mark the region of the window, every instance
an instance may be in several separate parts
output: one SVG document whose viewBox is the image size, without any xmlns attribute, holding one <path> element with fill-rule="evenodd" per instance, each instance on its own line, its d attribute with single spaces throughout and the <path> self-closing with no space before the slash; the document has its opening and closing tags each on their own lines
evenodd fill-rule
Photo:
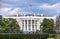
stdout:
<svg viewBox="0 0 60 39">
<path fill-rule="evenodd" d="M 37 20 L 33 21 L 36 23 L 34 24 L 37 24 Z"/>
<path fill-rule="evenodd" d="M 27 25 L 27 20 L 25 20 L 25 25 Z"/>
</svg>

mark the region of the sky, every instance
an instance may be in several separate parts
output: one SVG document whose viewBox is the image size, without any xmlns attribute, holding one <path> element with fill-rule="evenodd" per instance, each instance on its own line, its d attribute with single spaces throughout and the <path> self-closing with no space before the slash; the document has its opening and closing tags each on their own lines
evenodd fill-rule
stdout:
<svg viewBox="0 0 60 39">
<path fill-rule="evenodd" d="M 59 14 L 60 12 L 60 0 L 0 0 L 0 15 L 4 15 L 2 16 L 6 15 L 10 15 L 23 14 L 43 14 L 49 16 L 55 16 Z"/>
</svg>

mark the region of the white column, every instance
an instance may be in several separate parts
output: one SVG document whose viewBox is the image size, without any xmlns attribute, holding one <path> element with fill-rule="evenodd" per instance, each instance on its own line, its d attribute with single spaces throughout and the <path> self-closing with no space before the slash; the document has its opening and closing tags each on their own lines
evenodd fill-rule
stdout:
<svg viewBox="0 0 60 39">
<path fill-rule="evenodd" d="M 29 31 L 28 20 L 27 21 L 27 31 Z"/>
<path fill-rule="evenodd" d="M 36 31 L 37 29 L 37 22 L 36 24 Z"/>
<path fill-rule="evenodd" d="M 41 24 L 40 21 L 42 20 L 37 20 L 37 30 L 40 30 L 40 26 Z"/>
<path fill-rule="evenodd" d="M 36 31 L 35 20 L 34 21 L 34 31 Z"/>
<path fill-rule="evenodd" d="M 38 29 L 39 27 L 39 22 L 37 20 L 37 30 L 40 30 Z"/>
<path fill-rule="evenodd" d="M 31 21 L 31 32 L 32 30 L 32 19 Z"/>
<path fill-rule="evenodd" d="M 25 20 L 24 21 L 24 31 L 26 31 Z"/>
</svg>

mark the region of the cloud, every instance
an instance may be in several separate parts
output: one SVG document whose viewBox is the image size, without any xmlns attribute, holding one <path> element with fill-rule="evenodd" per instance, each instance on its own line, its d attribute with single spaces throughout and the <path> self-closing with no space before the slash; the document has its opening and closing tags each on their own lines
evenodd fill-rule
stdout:
<svg viewBox="0 0 60 39">
<path fill-rule="evenodd" d="M 12 15 L 17 14 L 20 9 L 21 11 L 21 8 L 13 8 L 15 9 L 11 8 L 9 8 L 3 7 L 5 8 L 0 8 L 0 13 L 3 15 Z"/>
<path fill-rule="evenodd" d="M 0 7 L 12 7 L 12 8 L 17 6 L 12 4 L 2 2 Z"/>
<path fill-rule="evenodd" d="M 20 0 L 9 0 L 11 1 L 15 1 L 15 2 Z"/>
<path fill-rule="evenodd" d="M 11 1 L 25 1 L 23 0 L 8 0 Z"/>
<path fill-rule="evenodd" d="M 0 8 L 0 12 L 6 12 L 12 9 L 10 8 Z"/>
<path fill-rule="evenodd" d="M 13 15 L 20 14 L 24 14 L 31 13 L 26 11 L 25 10 L 24 12 L 22 8 L 11 8 L 3 7 L 5 8 L 0 8 L 0 14 L 3 15 Z"/>
<path fill-rule="evenodd" d="M 9 13 L 14 15 L 15 14 L 26 14 L 31 12 L 25 11 L 24 12 L 22 8 L 14 8 L 14 9 L 9 12 Z"/>
<path fill-rule="evenodd" d="M 0 14 L 2 15 L 6 14 L 4 15 L 9 14 L 11 13 L 9 13 L 12 8 L 7 8 L 3 7 L 5 8 L 0 8 Z"/>
<path fill-rule="evenodd" d="M 8 13 L 13 14 L 18 14 L 20 12 L 18 11 L 22 9 L 20 8 L 15 8 Z"/>
<path fill-rule="evenodd" d="M 46 2 L 44 1 L 43 3 L 43 0 L 37 0 L 39 1 L 35 0 L 2 0 L 0 8 L 1 6 L 2 8 L 1 7 L 2 12 L 1 10 L 0 13 L 6 15 L 4 14 L 8 15 L 9 14 L 10 15 L 18 13 L 20 14 L 21 13 L 25 14 L 32 13 L 32 14 L 35 13 L 40 13 L 49 14 L 49 16 L 51 12 L 51 14 L 60 13 L 60 3 L 57 3 L 57 2 L 53 4 L 49 1 L 49 4 L 46 0 Z M 56 1 L 57 1 L 58 0 L 56 0 Z M 52 0 L 52 2 L 53 2 L 53 1 Z M 31 5 L 33 6 L 30 6 Z M 4 8 L 3 9 L 3 7 L 4 7 Z"/>
<path fill-rule="evenodd" d="M 1 7 L 24 7 L 28 5 L 29 5 L 29 1 L 25 0 L 3 0 L 1 3 Z"/>
<path fill-rule="evenodd" d="M 56 13 L 60 13 L 60 3 L 52 4 L 52 5 L 45 3 L 47 4 L 43 4 L 39 6 L 40 9 L 47 10 L 52 10 L 58 12 Z"/>
</svg>

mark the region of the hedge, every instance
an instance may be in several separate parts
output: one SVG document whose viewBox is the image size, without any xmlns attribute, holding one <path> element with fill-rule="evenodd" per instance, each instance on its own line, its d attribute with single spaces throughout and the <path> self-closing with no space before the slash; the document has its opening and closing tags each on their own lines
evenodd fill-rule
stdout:
<svg viewBox="0 0 60 39">
<path fill-rule="evenodd" d="M 0 34 L 0 39 L 10 39 L 8 38 L 13 39 L 47 39 L 48 35 L 49 34 Z"/>
<path fill-rule="evenodd" d="M 51 38 L 55 38 L 57 34 L 49 34 L 49 36 L 47 37 Z"/>
</svg>

